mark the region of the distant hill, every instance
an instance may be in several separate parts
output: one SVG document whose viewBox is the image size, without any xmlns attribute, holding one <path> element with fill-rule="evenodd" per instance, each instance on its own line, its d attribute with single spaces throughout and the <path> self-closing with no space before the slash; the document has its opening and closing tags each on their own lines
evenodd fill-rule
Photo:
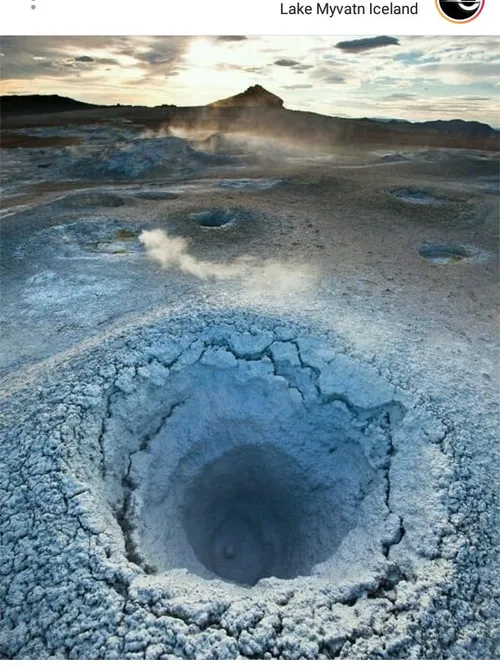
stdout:
<svg viewBox="0 0 500 666">
<path fill-rule="evenodd" d="M 107 106 L 94 105 L 55 95 L 39 95 L 5 96 L 0 98 L 3 130 L 42 126 L 69 125 L 88 122 L 113 122 L 119 119 L 143 125 L 150 129 L 165 132 L 170 127 L 192 132 L 206 131 L 207 135 L 245 133 L 258 137 L 276 140 L 293 141 L 294 145 L 321 151 L 334 151 L 341 146 L 364 147 L 413 146 L 426 148 L 441 147 L 498 151 L 500 133 L 485 123 L 461 120 L 416 122 L 392 119 L 345 118 L 286 109 L 281 98 L 257 84 L 236 95 L 202 106 L 178 107 L 171 105 L 148 107 L 123 105 Z"/>
<path fill-rule="evenodd" d="M 0 96 L 0 106 L 2 115 L 23 114 L 35 114 L 100 108 L 100 105 L 91 104 L 75 100 L 71 98 L 57 95 L 10 95 Z"/>
<path fill-rule="evenodd" d="M 279 108 L 283 108 L 283 100 L 279 97 L 271 93 L 259 85 L 255 85 L 248 88 L 243 92 L 233 96 L 215 101 L 207 106 L 218 108 L 225 107 L 253 107 L 257 106 Z"/>
<path fill-rule="evenodd" d="M 466 121 L 457 119 L 447 121 L 439 120 L 420 123 L 422 127 L 450 133 L 463 133 L 472 136 L 482 137 L 491 135 L 492 133 L 496 132 L 490 125 L 475 121 Z"/>
</svg>

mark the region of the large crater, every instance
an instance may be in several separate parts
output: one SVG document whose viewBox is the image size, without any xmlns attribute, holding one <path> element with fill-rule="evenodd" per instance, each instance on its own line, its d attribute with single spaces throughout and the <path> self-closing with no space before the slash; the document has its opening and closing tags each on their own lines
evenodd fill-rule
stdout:
<svg viewBox="0 0 500 666">
<path fill-rule="evenodd" d="M 207 580 L 217 578 L 248 587 L 268 578 L 288 580 L 301 576 L 324 575 L 347 534 L 360 554 L 375 547 L 383 558 L 389 546 L 402 538 L 402 521 L 388 508 L 387 493 L 393 431 L 405 410 L 394 398 L 394 389 L 375 373 L 356 364 L 346 356 L 308 342 L 277 339 L 271 330 L 233 332 L 221 339 L 216 329 L 203 335 L 215 335 L 217 340 L 195 339 L 181 343 L 166 339 L 148 348 L 148 362 L 124 378 L 119 378 L 109 400 L 100 446 L 103 453 L 103 490 L 110 511 L 122 531 L 127 557 L 148 573 L 162 574 L 182 569 Z M 322 350 L 328 362 L 314 360 L 318 349 Z"/>
<path fill-rule="evenodd" d="M 312 334 L 290 322 L 241 313 L 205 314 L 193 318 L 174 316 L 132 329 L 75 355 L 70 362 L 40 377 L 41 383 L 3 405 L 10 444 L 2 448 L 2 465 L 13 491 L 3 491 L 8 530 L 0 552 L 9 626 L 2 644 L 3 653 L 13 657 L 134 658 L 169 656 L 196 658 L 313 658 L 357 655 L 355 644 L 361 635 L 375 642 L 366 653 L 380 655 L 379 646 L 393 635 L 395 618 L 402 623 L 394 654 L 414 655 L 406 644 L 406 633 L 426 607 L 446 574 L 439 556 L 450 527 L 440 493 L 449 470 L 441 446 L 448 432 L 424 408 L 397 389 L 374 368 L 350 356 L 334 338 Z"/>
</svg>

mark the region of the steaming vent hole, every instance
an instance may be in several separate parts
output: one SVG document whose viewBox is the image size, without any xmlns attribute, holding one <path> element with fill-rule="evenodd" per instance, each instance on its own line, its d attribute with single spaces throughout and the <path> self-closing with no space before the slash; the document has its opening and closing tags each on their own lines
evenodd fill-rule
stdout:
<svg viewBox="0 0 500 666">
<path fill-rule="evenodd" d="M 236 222 L 238 216 L 237 211 L 229 209 L 216 209 L 214 210 L 204 211 L 192 214 L 191 219 L 203 227 L 215 228 L 216 227 L 223 227 Z"/>
<path fill-rule="evenodd" d="M 205 578 L 218 578 L 251 587 L 264 578 L 292 579 L 311 574 L 315 566 L 325 562 L 334 554 L 345 536 L 356 524 L 362 499 L 379 473 L 368 463 L 362 446 L 354 444 L 351 436 L 356 437 L 346 414 L 333 405 L 324 407 L 331 417 L 325 415 L 318 424 L 300 425 L 301 411 L 291 416 L 293 423 L 286 423 L 287 395 L 285 391 L 275 406 L 276 423 L 264 422 L 255 414 L 228 423 L 226 413 L 223 419 L 204 426 L 211 434 L 195 442 L 185 440 L 186 416 L 193 408 L 179 408 L 166 431 L 158 434 L 148 454 L 137 454 L 137 465 L 142 468 L 137 492 L 142 499 L 135 506 L 139 509 L 130 522 L 137 526 L 133 537 L 144 562 L 157 572 L 180 568 Z M 228 393 L 221 409 L 237 408 Z M 185 452 L 174 463 L 175 446 Z M 247 399 L 262 402 L 262 397 L 249 394 Z M 131 473 L 136 474 L 134 456 Z M 253 442 L 253 427 L 258 434 Z M 384 434 L 380 445 L 386 447 Z"/>
<path fill-rule="evenodd" d="M 438 197 L 423 191 L 408 189 L 397 189 L 390 192 L 394 197 L 406 203 L 420 205 L 434 205 L 447 203 L 447 199 L 443 197 Z"/>
<path fill-rule="evenodd" d="M 268 330 L 231 333 L 227 347 L 207 345 L 200 358 L 200 341 L 179 357 L 183 360 L 167 369 L 157 363 L 148 364 L 117 391 L 101 444 L 106 463 L 106 492 L 111 510 L 123 535 L 125 555 L 147 573 L 170 575 L 179 570 L 206 580 L 220 579 L 250 588 L 263 579 L 291 580 L 301 576 L 329 575 L 332 559 L 340 548 L 372 549 L 370 534 L 376 533 L 376 544 L 385 543 L 386 497 L 386 472 L 391 453 L 392 404 L 393 388 L 371 371 L 358 368 L 352 359 L 338 355 L 324 368 L 318 384 L 307 366 L 303 366 L 294 343 L 274 342 Z M 360 402 L 355 408 L 338 399 L 328 400 L 343 391 L 344 381 Z M 173 342 L 160 341 L 153 348 L 160 357 L 174 352 Z M 220 331 L 215 326 L 208 339 L 220 342 Z M 328 346 L 317 348 L 331 354 Z"/>
<path fill-rule="evenodd" d="M 235 449 L 202 468 L 186 490 L 183 511 L 183 522 L 188 540 L 197 558 L 207 569 L 223 579 L 250 586 L 267 577 L 290 578 L 310 572 L 310 559 L 311 531 L 321 529 L 321 520 L 314 520 L 309 506 L 312 484 L 301 476 L 299 467 L 291 457 L 279 450 L 248 446 Z"/>
<path fill-rule="evenodd" d="M 428 262 L 436 264 L 452 264 L 461 263 L 465 261 L 469 262 L 474 259 L 475 253 L 472 249 L 460 245 L 448 244 L 422 244 L 419 249 L 419 254 Z"/>
</svg>

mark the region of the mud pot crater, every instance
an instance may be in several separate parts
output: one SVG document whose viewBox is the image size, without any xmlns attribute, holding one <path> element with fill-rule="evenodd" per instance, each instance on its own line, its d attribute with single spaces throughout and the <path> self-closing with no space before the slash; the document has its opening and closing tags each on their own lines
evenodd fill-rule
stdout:
<svg viewBox="0 0 500 666">
<path fill-rule="evenodd" d="M 37 232 L 27 241 L 19 246 L 15 252 L 18 257 L 54 256 L 60 259 L 72 259 L 80 257 L 94 257 L 98 255 L 115 256 L 133 256 L 144 252 L 144 248 L 139 239 L 140 232 L 146 227 L 145 222 L 98 215 L 78 216 Z"/>
<path fill-rule="evenodd" d="M 242 213 L 237 209 L 216 208 L 214 209 L 197 212 L 190 215 L 190 219 L 202 227 L 209 228 L 217 228 L 233 226 L 240 220 Z"/>
<path fill-rule="evenodd" d="M 97 190 L 88 190 L 69 194 L 55 203 L 60 207 L 65 208 L 115 208 L 124 206 L 128 204 L 127 198 L 118 193 L 108 190 Z"/>
<path fill-rule="evenodd" d="M 243 178 L 239 179 L 223 179 L 218 182 L 218 187 L 226 189 L 239 191 L 252 190 L 267 190 L 283 184 L 286 182 L 282 179 L 249 178 Z"/>
<path fill-rule="evenodd" d="M 437 196 L 428 192 L 422 190 L 418 190 L 401 188 L 402 189 L 395 189 L 390 192 L 393 197 L 406 203 L 417 205 L 441 205 L 449 203 L 449 199 L 441 196 Z"/>
<path fill-rule="evenodd" d="M 437 264 L 448 265 L 464 263 L 467 264 L 484 263 L 489 257 L 488 253 L 471 245 L 464 245 L 452 243 L 439 243 L 427 242 L 422 244 L 418 247 L 418 251 L 421 257 L 430 263 Z"/>
<path fill-rule="evenodd" d="M 182 194 L 166 190 L 156 189 L 147 189 L 143 191 L 133 191 L 132 193 L 135 198 L 143 200 L 156 201 L 170 201 L 180 199 Z"/>
<path fill-rule="evenodd" d="M 89 479 L 102 475 L 102 509 L 123 540 L 125 557 L 147 574 L 168 575 L 180 570 L 212 583 L 220 580 L 249 588 L 264 580 L 289 581 L 303 576 L 326 580 L 349 567 L 349 553 L 356 552 L 360 561 L 375 550 L 383 563 L 392 545 L 399 544 L 405 532 L 402 516 L 389 505 L 389 475 L 396 437 L 407 409 L 396 395 L 396 390 L 375 372 L 328 347 L 325 341 L 298 337 L 283 339 L 270 329 L 239 330 L 231 327 L 209 328 L 198 335 L 177 340 L 166 337 L 140 351 L 145 362 L 117 378 L 107 399 L 106 414 L 99 439 L 100 469 L 92 470 Z"/>
<path fill-rule="evenodd" d="M 282 320 L 237 314 L 206 313 L 202 318 L 172 317 L 139 327 L 81 353 L 8 403 L 6 425 L 15 434 L 18 445 L 5 450 L 5 461 L 14 476 L 22 469 L 34 480 L 16 503 L 12 501 L 14 538 L 6 541 L 5 557 L 22 547 L 25 527 L 37 519 L 28 531 L 34 544 L 27 553 L 31 580 L 9 575 L 8 609 L 17 626 L 43 626 L 46 604 L 14 605 L 17 585 L 32 586 L 60 604 L 65 628 L 45 629 L 43 655 L 59 655 L 61 636 L 72 646 L 71 632 L 95 618 L 107 647 L 96 653 L 93 639 L 71 647 L 71 655 L 130 656 L 135 650 L 127 645 L 137 631 L 153 646 L 156 627 L 162 634 L 160 655 L 233 657 L 237 656 L 332 657 L 353 644 L 345 638 L 365 629 L 360 615 L 388 624 L 384 631 L 389 636 L 396 597 L 412 607 L 411 623 L 422 599 L 430 599 L 429 576 L 444 576 L 439 560 L 440 524 L 448 524 L 440 490 L 448 461 L 438 446 L 447 434 L 438 420 L 369 365 L 348 355 L 340 341 Z M 7 639 L 9 654 L 35 654 L 27 636 L 18 646 L 16 635 Z M 336 607 L 346 620 L 339 638 L 319 639 L 335 625 Z M 301 638 L 297 617 L 305 616 L 317 638 Z M 245 633 L 259 622 L 263 635 L 248 642 Z M 29 419 L 19 423 L 19 414 L 29 413 Z M 194 629 L 185 635 L 184 622 Z"/>
<path fill-rule="evenodd" d="M 252 360 L 236 357 L 231 349 L 205 350 L 197 363 L 170 379 L 166 395 L 161 390 L 155 399 L 157 419 L 166 421 L 152 437 L 149 429 L 138 434 L 140 442 L 148 441 L 146 447 L 133 454 L 128 447 L 123 459 L 112 457 L 111 476 L 117 467 L 133 490 L 128 497 L 125 514 L 136 560 L 157 573 L 183 567 L 204 578 L 217 577 L 250 586 L 265 577 L 288 579 L 310 574 L 314 567 L 334 554 L 346 533 L 355 526 L 363 510 L 362 499 L 370 487 L 383 495 L 384 471 L 370 466 L 370 457 L 387 462 L 389 411 L 379 415 L 381 433 L 369 441 L 353 423 L 357 419 L 343 403 L 311 406 L 308 423 L 303 423 L 307 416 L 300 390 L 289 386 L 285 376 L 274 375 L 273 350 Z M 116 402 L 117 418 L 107 426 L 103 447 L 113 453 L 130 428 L 130 398 Z M 298 364 L 283 371 L 303 384 L 304 400 L 316 401 L 314 384 Z M 293 354 L 294 346 L 276 346 L 277 352 Z M 125 500 L 118 486 L 120 502 Z"/>
</svg>

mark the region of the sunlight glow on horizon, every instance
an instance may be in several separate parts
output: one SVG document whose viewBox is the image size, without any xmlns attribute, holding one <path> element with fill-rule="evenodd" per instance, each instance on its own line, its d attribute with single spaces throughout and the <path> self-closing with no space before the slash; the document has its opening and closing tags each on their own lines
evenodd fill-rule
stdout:
<svg viewBox="0 0 500 666">
<path fill-rule="evenodd" d="M 283 99 L 285 108 L 315 112 L 331 116 L 400 118 L 412 121 L 461 118 L 500 125 L 498 72 L 500 68 L 500 39 L 490 37 L 398 37 L 389 45 L 381 43 L 384 38 L 368 38 L 369 47 L 359 49 L 355 38 L 303 37 L 18 37 L 2 38 L 0 93 L 5 94 L 57 94 L 92 103 L 111 104 L 199 106 L 239 93 L 251 85 L 259 84 Z"/>
</svg>

